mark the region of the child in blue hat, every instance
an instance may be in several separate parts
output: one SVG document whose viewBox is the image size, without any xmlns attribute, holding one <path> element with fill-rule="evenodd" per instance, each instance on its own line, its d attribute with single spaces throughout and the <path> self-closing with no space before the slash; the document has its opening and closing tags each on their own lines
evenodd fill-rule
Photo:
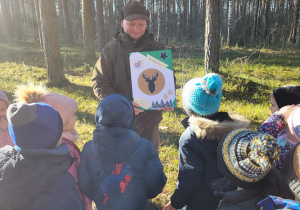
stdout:
<svg viewBox="0 0 300 210">
<path fill-rule="evenodd" d="M 179 142 L 179 170 L 177 187 L 174 192 L 171 198 L 171 202 L 164 207 L 165 210 L 182 209 L 195 209 L 208 210 L 215 209 L 219 203 L 218 199 L 214 197 L 210 185 L 211 180 L 223 177 L 218 168 L 217 157 L 217 151 L 218 143 L 225 135 L 234 130 L 240 128 L 246 128 L 250 126 L 250 121 L 239 115 L 230 115 L 226 112 L 219 112 L 222 95 L 222 80 L 220 76 L 214 73 L 210 73 L 201 78 L 196 78 L 192 79 L 185 84 L 182 94 L 182 101 L 184 109 L 189 116 L 182 121 L 185 131 L 181 136 Z"/>
<path fill-rule="evenodd" d="M 161 163 L 157 152 L 153 144 L 149 141 L 139 136 L 136 132 L 132 130 L 135 115 L 133 106 L 131 102 L 126 96 L 119 94 L 113 94 L 104 98 L 98 106 L 95 117 L 96 125 L 93 135 L 93 140 L 86 143 L 81 153 L 81 160 L 78 171 L 78 183 L 80 190 L 96 203 L 97 208 L 103 210 L 107 209 L 138 210 L 146 210 L 150 208 L 149 204 L 149 200 L 157 196 L 162 191 L 167 179 L 163 171 L 163 167 Z"/>
<path fill-rule="evenodd" d="M 76 189 L 76 183 L 74 179 L 68 172 L 68 170 L 75 160 L 70 155 L 70 151 L 66 143 L 61 143 L 61 139 L 63 128 L 62 120 L 58 112 L 50 106 L 42 103 L 33 103 L 29 104 L 23 103 L 14 103 L 9 106 L 7 111 L 8 127 L 10 136 L 15 145 L 14 147 L 8 145 L 0 149 L 0 209 L 10 210 L 23 209 L 38 210 L 42 209 L 46 210 L 63 209 L 81 210 L 85 209 L 81 201 L 79 193 Z"/>
</svg>

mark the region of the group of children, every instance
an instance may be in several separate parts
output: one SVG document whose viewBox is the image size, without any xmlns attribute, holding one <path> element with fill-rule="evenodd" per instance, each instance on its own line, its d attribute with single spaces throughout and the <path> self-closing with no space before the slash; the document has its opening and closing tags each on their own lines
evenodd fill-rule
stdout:
<svg viewBox="0 0 300 210">
<path fill-rule="evenodd" d="M 150 209 L 149 199 L 156 197 L 164 188 L 167 178 L 164 173 L 157 151 L 151 142 L 139 136 L 132 128 L 135 118 L 134 109 L 130 100 L 122 94 L 113 94 L 106 97 L 99 103 L 95 116 L 95 127 L 92 140 L 86 143 L 81 151 L 76 145 L 78 134 L 75 128 L 77 104 L 74 99 L 49 91 L 44 86 L 31 84 L 21 85 L 15 91 L 16 103 L 11 104 L 4 91 L 0 89 L 0 209 L 12 210 L 17 209 L 92 209 L 92 201 L 94 201 L 98 209 L 112 209 L 145 210 Z M 177 186 L 164 210 L 184 209 L 219 210 L 264 209 L 300 209 L 299 199 L 300 195 L 300 106 L 300 86 L 285 86 L 274 89 L 270 96 L 272 115 L 255 131 L 249 129 L 251 122 L 242 116 L 219 111 L 222 95 L 222 79 L 218 74 L 210 73 L 201 78 L 193 78 L 185 84 L 182 94 L 182 105 L 188 116 L 182 122 L 185 129 L 179 140 L 179 170 Z"/>
</svg>

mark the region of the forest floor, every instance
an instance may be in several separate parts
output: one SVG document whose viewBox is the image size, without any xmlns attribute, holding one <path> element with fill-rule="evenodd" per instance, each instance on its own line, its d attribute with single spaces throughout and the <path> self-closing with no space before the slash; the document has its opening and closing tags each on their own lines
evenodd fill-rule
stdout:
<svg viewBox="0 0 300 210">
<path fill-rule="evenodd" d="M 275 88 L 279 86 L 291 84 L 300 85 L 300 48 L 291 47 L 286 49 L 261 49 L 259 53 L 254 53 L 256 49 L 247 49 L 232 47 L 233 48 L 225 47 L 220 50 L 220 70 L 219 74 L 223 79 L 223 96 L 220 111 L 234 112 L 245 116 L 252 121 L 252 129 L 256 129 L 259 124 L 264 121 L 270 113 L 269 93 Z M 185 118 L 186 114 L 182 107 L 181 100 L 181 94 L 183 85 L 190 79 L 196 77 L 200 77 L 204 75 L 204 54 L 203 50 L 185 47 L 172 48 L 173 58 L 173 65 L 175 70 L 176 82 L 176 95 L 180 102 L 174 112 L 167 112 L 162 114 L 164 118 L 160 125 L 161 142 L 159 155 L 164 166 L 164 170 L 168 179 L 167 183 L 162 193 L 156 198 L 151 201 L 155 209 L 161 209 L 169 200 L 176 186 L 176 181 L 178 170 L 178 141 L 181 134 L 184 130 L 181 124 L 181 120 Z M 61 48 L 62 59 L 65 71 L 65 77 L 71 82 L 61 87 L 51 87 L 50 90 L 73 98 L 77 101 L 78 105 L 76 128 L 79 134 L 79 139 L 76 143 L 81 150 L 86 142 L 91 140 L 94 127 L 94 115 L 99 101 L 94 95 L 91 86 L 91 80 L 93 69 L 93 64 L 85 63 L 81 44 L 71 46 L 62 45 Z M 25 83 L 29 81 L 39 84 L 47 82 L 47 71 L 45 68 L 44 55 L 37 42 L 15 42 L 0 43 L 0 89 L 6 91 L 10 100 L 14 101 L 13 91 L 17 85 Z"/>
</svg>

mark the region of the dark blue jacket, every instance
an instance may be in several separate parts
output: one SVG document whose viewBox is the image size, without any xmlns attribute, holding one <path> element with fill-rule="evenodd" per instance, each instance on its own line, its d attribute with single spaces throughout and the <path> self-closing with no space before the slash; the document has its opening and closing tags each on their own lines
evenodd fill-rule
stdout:
<svg viewBox="0 0 300 210">
<path fill-rule="evenodd" d="M 81 154 L 81 160 L 78 172 L 78 184 L 80 188 L 90 199 L 94 200 L 98 209 L 114 209 L 112 210 L 124 209 L 133 210 L 148 209 L 148 199 L 156 197 L 162 190 L 166 183 L 166 177 L 163 171 L 163 167 L 156 151 L 152 143 L 146 139 L 140 138 L 138 134 L 131 129 L 133 124 L 134 116 L 133 108 L 131 102 L 123 96 L 118 94 L 113 94 L 102 100 L 98 107 L 96 115 L 96 128 L 93 135 L 93 140 L 85 144 Z"/>
<path fill-rule="evenodd" d="M 55 210 L 64 210 L 68 209 L 77 210 L 81 210 L 85 209 L 81 202 L 80 196 L 76 186 L 76 182 L 70 173 L 67 171 L 74 161 L 74 159 L 69 155 L 70 151 L 67 145 L 64 143 L 55 149 L 47 149 L 33 150 L 25 149 L 18 152 L 12 146 L 7 146 L 0 149 L 0 209 L 7 210 Z"/>
<path fill-rule="evenodd" d="M 220 112 L 209 119 L 201 117 L 192 116 L 183 120 L 182 123 L 186 129 L 179 139 L 179 170 L 177 186 L 171 198 L 171 203 L 174 208 L 180 209 L 186 206 L 186 209 L 191 210 L 215 210 L 220 200 L 214 197 L 210 186 L 212 180 L 222 177 L 217 164 L 217 149 L 218 143 L 224 135 L 235 129 L 249 126 L 250 122 L 242 117 L 237 115 L 230 116 L 226 113 Z"/>
</svg>

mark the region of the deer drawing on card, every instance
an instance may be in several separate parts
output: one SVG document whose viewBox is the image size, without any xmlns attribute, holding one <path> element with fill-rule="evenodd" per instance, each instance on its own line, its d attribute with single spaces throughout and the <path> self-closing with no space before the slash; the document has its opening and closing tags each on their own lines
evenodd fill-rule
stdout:
<svg viewBox="0 0 300 210">
<path fill-rule="evenodd" d="M 152 75 L 152 79 L 151 80 L 148 74 L 144 74 L 143 72 L 143 78 L 144 78 L 147 83 L 148 81 L 148 88 L 150 92 L 151 93 L 155 92 L 155 83 L 153 83 L 157 80 L 158 74 L 158 72 L 157 72 Z"/>
</svg>

